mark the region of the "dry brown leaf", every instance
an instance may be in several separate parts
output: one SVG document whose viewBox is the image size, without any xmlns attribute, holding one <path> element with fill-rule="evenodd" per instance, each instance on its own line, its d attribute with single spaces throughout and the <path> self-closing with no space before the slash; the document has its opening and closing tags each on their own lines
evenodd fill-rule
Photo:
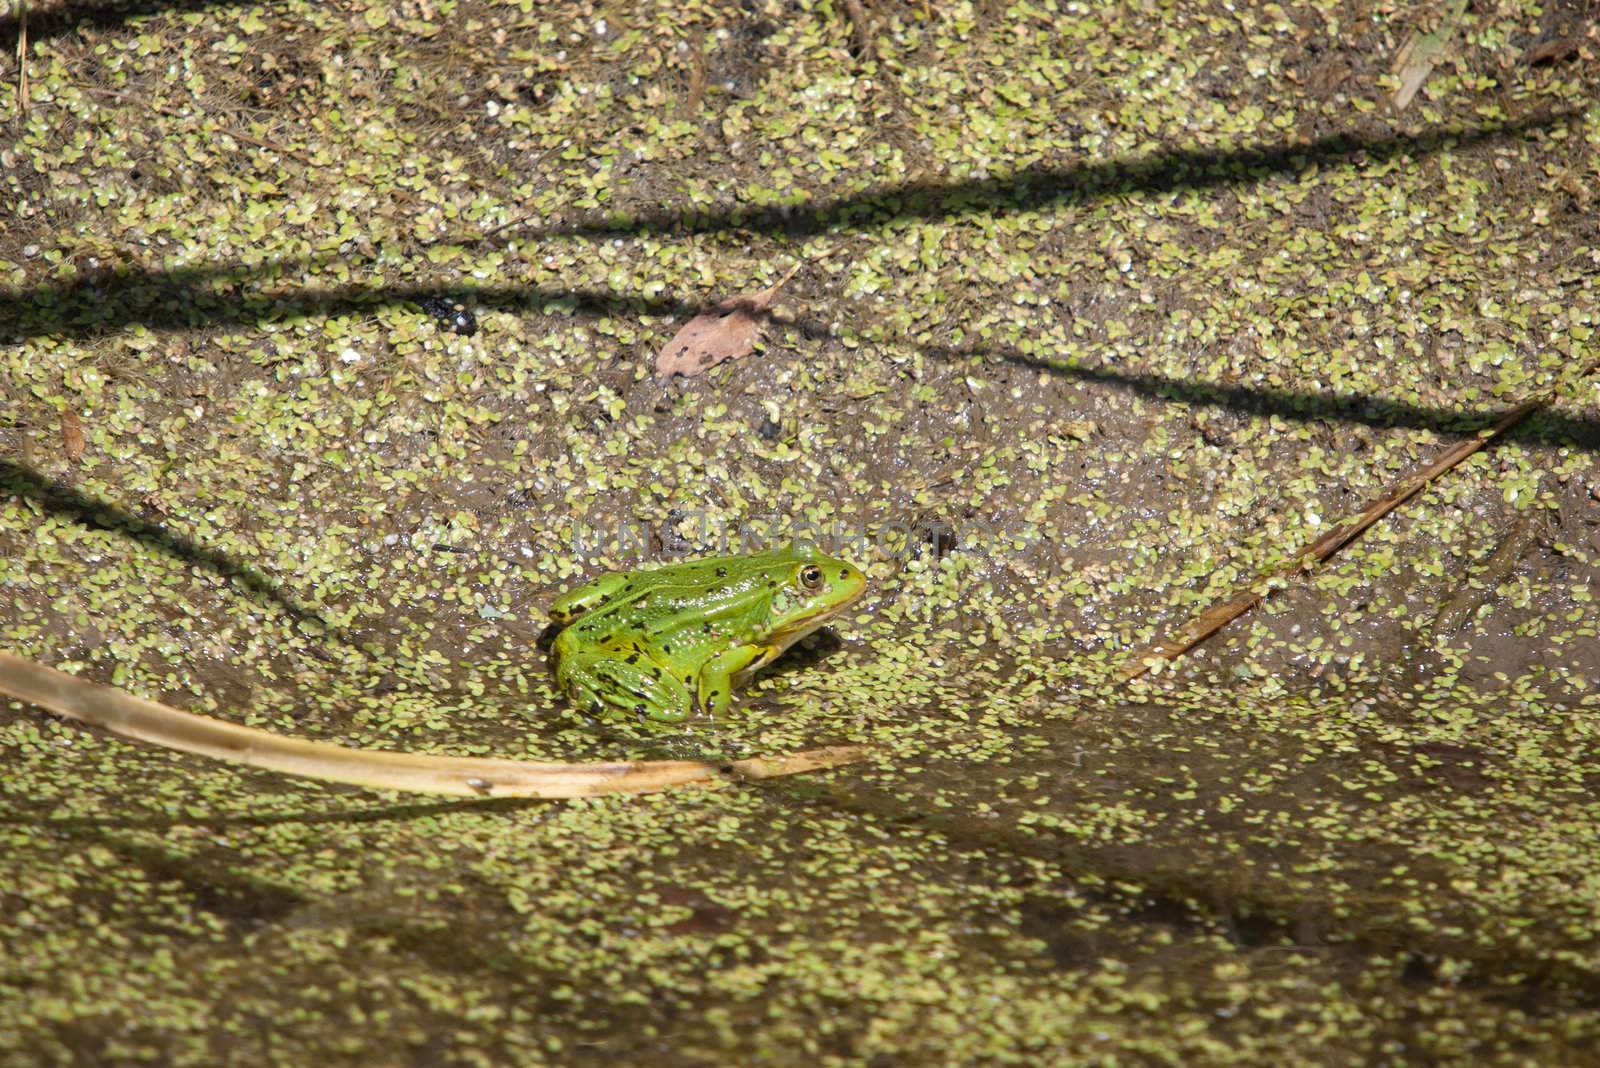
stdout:
<svg viewBox="0 0 1600 1068">
<path fill-rule="evenodd" d="M 724 300 L 713 308 L 696 316 L 683 326 L 655 357 L 655 378 L 664 381 L 676 375 L 693 378 L 725 360 L 742 357 L 751 353 L 763 327 L 767 310 L 779 289 L 790 280 L 799 268 L 798 262 L 782 278 L 766 289 Z"/>
<path fill-rule="evenodd" d="M 67 409 L 60 414 L 60 432 L 65 453 L 68 459 L 73 463 L 78 463 L 84 455 L 86 444 L 81 422 L 76 413 Z"/>
</svg>

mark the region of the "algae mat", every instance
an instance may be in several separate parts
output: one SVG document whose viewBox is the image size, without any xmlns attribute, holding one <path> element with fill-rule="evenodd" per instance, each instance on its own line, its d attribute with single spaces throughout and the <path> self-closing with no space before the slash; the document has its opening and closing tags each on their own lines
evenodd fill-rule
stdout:
<svg viewBox="0 0 1600 1068">
<path fill-rule="evenodd" d="M 552 760 L 753 755 L 842 742 L 873 745 L 869 764 L 791 780 L 575 803 L 441 802 L 322 787 L 117 742 L 14 705 L 0 707 L 0 1056 L 4 1064 L 866 1064 L 1583 1061 L 1600 1033 L 1599 699 L 1600 385 L 1562 377 L 1594 356 L 1600 273 L 1600 46 L 1585 4 L 1448 6 L 863 3 L 865 49 L 840 6 L 805 2 L 54 3 L 26 13 L 27 97 L 13 59 L 0 72 L 0 646 L 193 711 L 349 745 Z M 841 535 L 874 584 L 870 596 L 745 693 L 728 721 L 665 734 L 591 723 L 558 702 L 538 643 L 550 599 L 583 576 L 638 562 L 641 529 L 655 558 L 740 536 Z M 1119 657 L 1318 535 L 1454 440 L 1555 381 L 1559 400 L 1184 662 L 1127 687 L 1111 681 Z M 758 352 L 688 381 L 653 382 L 650 357 L 699 308 L 770 284 L 797 263 Z M 1427 34 L 1432 64 L 1408 108 L 1395 110 L 1406 45 Z M 0 7 L 0 55 L 16 56 L 25 19 Z"/>
</svg>

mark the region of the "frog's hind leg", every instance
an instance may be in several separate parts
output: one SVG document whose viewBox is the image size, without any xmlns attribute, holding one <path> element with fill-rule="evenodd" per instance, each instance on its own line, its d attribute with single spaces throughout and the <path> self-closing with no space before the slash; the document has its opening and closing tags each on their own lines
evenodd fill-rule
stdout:
<svg viewBox="0 0 1600 1068">
<path fill-rule="evenodd" d="M 640 715 L 659 722 L 676 723 L 686 719 L 692 709 L 691 691 L 683 678 L 673 674 L 671 667 L 640 657 L 630 661 L 610 652 L 569 654 L 558 680 L 579 708 L 600 715 L 607 707 L 619 712 Z"/>
<path fill-rule="evenodd" d="M 605 712 L 606 705 L 597 686 L 598 680 L 580 658 L 569 656 L 561 661 L 556 672 L 557 682 L 575 708 L 597 717 Z"/>
</svg>

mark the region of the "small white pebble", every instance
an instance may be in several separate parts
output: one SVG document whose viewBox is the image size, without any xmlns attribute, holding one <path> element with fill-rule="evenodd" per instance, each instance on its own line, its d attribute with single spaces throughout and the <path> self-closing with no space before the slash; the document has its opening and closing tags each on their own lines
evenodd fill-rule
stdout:
<svg viewBox="0 0 1600 1068">
<path fill-rule="evenodd" d="M 593 26 L 595 35 L 599 37 L 605 37 L 608 31 L 608 22 L 603 18 L 596 20 Z"/>
<path fill-rule="evenodd" d="M 360 354 L 353 349 L 347 347 L 341 353 L 339 358 L 344 363 L 349 364 L 359 362 L 361 358 Z"/>
</svg>

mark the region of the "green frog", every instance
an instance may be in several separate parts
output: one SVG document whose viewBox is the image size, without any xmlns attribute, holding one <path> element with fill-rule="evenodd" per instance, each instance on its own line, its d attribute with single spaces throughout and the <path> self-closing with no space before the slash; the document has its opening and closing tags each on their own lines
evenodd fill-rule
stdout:
<svg viewBox="0 0 1600 1068">
<path fill-rule="evenodd" d="M 557 683 L 578 707 L 598 715 L 607 709 L 641 715 L 658 722 L 678 723 L 698 710 L 715 717 L 727 712 L 733 686 L 740 685 L 793 644 L 855 602 L 865 592 L 865 578 L 857 568 L 806 546 L 791 546 L 753 554 L 703 559 L 637 571 L 608 574 L 559 597 L 548 614 L 562 629 L 552 645 Z"/>
</svg>

